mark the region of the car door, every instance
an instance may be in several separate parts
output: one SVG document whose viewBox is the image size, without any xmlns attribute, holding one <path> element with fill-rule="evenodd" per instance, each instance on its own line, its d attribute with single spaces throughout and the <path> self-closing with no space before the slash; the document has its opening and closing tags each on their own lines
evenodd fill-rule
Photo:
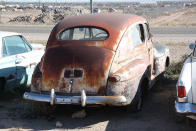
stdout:
<svg viewBox="0 0 196 131">
<path fill-rule="evenodd" d="M 149 65 L 149 59 L 150 61 L 149 55 L 150 57 L 149 53 L 149 49 L 146 43 L 146 38 L 144 25 L 142 24 L 137 24 L 134 29 L 133 34 L 132 32 L 132 37 L 133 39 L 132 44 L 134 47 L 134 51 L 133 51 L 135 55 L 135 57 L 136 59 L 144 61 L 143 62 L 143 64 L 147 65 L 145 66 Z"/>
<path fill-rule="evenodd" d="M 132 78 L 132 74 L 137 74 L 138 77 L 142 75 L 145 71 L 147 67 L 149 64 L 149 58 L 148 49 L 145 40 L 144 28 L 142 24 L 137 24 L 135 25 L 131 25 L 127 30 L 122 39 L 120 44 L 119 45 L 118 52 L 117 54 L 118 58 L 116 63 L 118 63 L 118 67 L 121 68 L 125 68 L 125 67 L 130 70 L 125 70 L 126 72 L 126 74 L 130 74 L 130 77 L 125 77 L 129 80 L 131 76 Z M 112 72 L 116 72 L 114 71 L 118 69 L 116 69 L 112 68 Z M 129 65 L 134 65 L 134 67 L 132 66 Z"/>
<path fill-rule="evenodd" d="M 0 78 L 4 80 L 5 80 L 6 84 L 5 82 L 5 87 L 14 87 L 16 86 L 15 81 L 16 83 L 16 66 L 15 62 L 16 60 L 16 56 L 14 55 L 10 55 L 8 54 L 8 50 L 5 43 L 5 38 L 2 38 L 2 46 L 1 46 L 2 48 L 0 58 Z"/>
<path fill-rule="evenodd" d="M 154 64 L 153 66 L 154 61 L 153 48 L 152 41 L 149 28 L 149 25 L 146 23 L 143 24 L 145 35 L 145 39 L 146 45 L 148 49 L 149 60 L 151 67 L 150 66 L 151 72 L 151 79 L 153 79 L 152 76 L 153 70 L 154 66 L 153 68 Z"/>
</svg>

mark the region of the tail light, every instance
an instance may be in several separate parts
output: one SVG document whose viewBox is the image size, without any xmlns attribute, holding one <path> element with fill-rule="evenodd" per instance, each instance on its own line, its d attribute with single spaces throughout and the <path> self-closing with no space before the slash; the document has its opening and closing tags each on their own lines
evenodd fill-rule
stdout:
<svg viewBox="0 0 196 131">
<path fill-rule="evenodd" d="M 184 86 L 178 86 L 178 97 L 182 98 L 185 97 L 186 97 L 186 91 Z"/>
<path fill-rule="evenodd" d="M 119 77 L 121 76 L 109 76 L 108 79 L 108 81 L 113 82 L 119 82 L 121 78 Z"/>
</svg>

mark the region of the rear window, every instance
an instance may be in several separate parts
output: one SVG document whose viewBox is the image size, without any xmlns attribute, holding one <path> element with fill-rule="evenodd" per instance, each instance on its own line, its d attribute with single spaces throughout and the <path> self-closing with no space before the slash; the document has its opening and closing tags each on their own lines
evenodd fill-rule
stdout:
<svg viewBox="0 0 196 131">
<path fill-rule="evenodd" d="M 95 27 L 73 27 L 75 28 L 70 28 L 65 30 L 60 33 L 59 32 L 58 39 L 61 40 L 82 40 L 97 41 L 101 41 L 106 40 L 109 36 L 109 35 L 107 31 L 103 29 Z"/>
</svg>

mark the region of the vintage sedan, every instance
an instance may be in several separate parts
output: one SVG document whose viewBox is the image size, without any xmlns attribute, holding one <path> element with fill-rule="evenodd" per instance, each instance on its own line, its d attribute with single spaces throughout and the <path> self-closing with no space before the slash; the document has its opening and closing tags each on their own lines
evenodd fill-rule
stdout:
<svg viewBox="0 0 196 131">
<path fill-rule="evenodd" d="M 196 74 L 196 49 L 195 44 L 191 44 L 189 47 L 191 50 L 192 48 L 192 52 L 189 56 L 184 63 L 183 68 L 182 68 L 180 76 L 177 83 L 177 98 L 175 104 L 175 106 L 177 114 L 179 120 L 183 120 L 181 119 L 185 116 L 189 116 L 191 117 L 195 115 L 196 115 Z"/>
<path fill-rule="evenodd" d="M 82 106 L 94 104 L 122 106 L 130 105 L 132 102 L 139 111 L 141 108 L 144 92 L 144 91 L 152 87 L 155 77 L 164 71 L 166 66 L 169 64 L 169 51 L 167 47 L 156 46 L 157 48 L 153 48 L 151 38 L 147 21 L 143 18 L 135 15 L 121 14 L 88 14 L 90 15 L 73 16 L 67 17 L 55 26 L 51 33 L 46 47 L 46 51 L 39 65 L 37 66 L 32 79 L 31 92 L 26 92 L 23 97 L 28 100 L 45 102 L 49 102 L 52 104 L 81 104 Z M 157 56 L 154 56 L 154 49 L 157 51 Z M 163 52 L 158 52 L 160 50 Z"/>
<path fill-rule="evenodd" d="M 10 88 L 18 87 L 23 86 L 27 86 L 31 84 L 31 80 L 33 72 L 35 67 L 39 62 L 41 58 L 44 53 L 44 48 L 40 45 L 34 45 L 37 49 L 33 48 L 21 34 L 10 32 L 2 32 L 1 30 L 0 35 L 0 88 L 1 90 L 7 87 Z"/>
</svg>

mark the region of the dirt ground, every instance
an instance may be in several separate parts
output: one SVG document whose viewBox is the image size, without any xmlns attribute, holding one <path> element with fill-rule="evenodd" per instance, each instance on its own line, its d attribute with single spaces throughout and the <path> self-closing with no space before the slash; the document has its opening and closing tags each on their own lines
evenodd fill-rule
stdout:
<svg viewBox="0 0 196 131">
<path fill-rule="evenodd" d="M 175 117 L 174 102 L 176 94 L 175 87 L 175 81 L 164 79 L 162 81 L 158 81 L 156 85 L 149 91 L 145 99 L 142 111 L 137 113 L 130 111 L 125 110 L 125 108 L 121 107 L 110 107 L 106 106 L 104 107 L 89 107 L 85 108 L 87 113 L 86 118 L 80 119 L 74 119 L 71 117 L 73 112 L 80 110 L 82 109 L 78 106 L 66 106 L 62 105 L 50 110 L 46 110 L 38 104 L 31 104 L 31 103 L 18 98 L 13 99 L 9 100 L 0 100 L 0 129 L 3 130 L 3 129 L 11 131 L 32 130 L 74 130 L 97 131 L 103 130 L 110 131 L 128 130 L 147 131 L 152 131 L 156 130 L 165 131 L 191 131 L 195 130 L 196 126 L 196 121 L 189 119 L 185 119 L 182 123 L 177 123 Z M 62 128 L 56 128 L 56 122 L 58 121 L 63 124 Z M 40 111 L 45 111 L 48 113 L 38 112 Z M 36 109 L 41 108 L 38 110 Z"/>
<path fill-rule="evenodd" d="M 170 53 L 170 63 L 176 63 L 182 60 L 184 58 L 182 57 L 186 57 L 191 53 L 191 49 L 190 51 L 188 44 L 177 44 L 179 45 L 174 44 L 168 45 L 170 44 L 165 44 L 168 46 Z"/>
<path fill-rule="evenodd" d="M 184 8 L 186 9 L 181 9 L 177 11 L 173 12 L 169 14 L 163 15 L 149 20 L 150 26 L 153 27 L 167 26 L 171 27 L 180 26 L 190 26 L 188 27 L 194 26 L 196 25 L 195 21 L 196 15 L 196 8 Z"/>
<path fill-rule="evenodd" d="M 127 130 L 150 131 L 158 130 L 163 131 L 194 131 L 196 127 L 196 121 L 187 118 L 182 123 L 176 122 L 174 103 L 176 94 L 176 89 L 175 85 L 177 81 L 164 78 L 158 81 L 153 88 L 149 91 L 147 96 L 145 98 L 143 109 L 141 112 L 136 113 L 132 111 L 127 111 L 122 107 L 110 107 L 106 106 L 98 107 L 89 107 L 85 108 L 87 114 L 86 118 L 80 119 L 73 119 L 72 116 L 73 113 L 82 109 L 80 106 L 69 106 L 61 105 L 54 108 L 49 108 L 40 104 L 34 104 L 31 102 L 25 101 L 21 98 L 7 99 L 0 99 L 0 129 L 3 130 L 15 131 L 30 130 L 58 130 L 75 130 L 94 131 L 98 131 L 102 130 L 111 131 Z M 168 43 L 167 45 L 170 50 L 170 54 L 171 62 L 174 63 L 180 61 L 182 57 L 190 52 L 187 44 L 177 44 Z M 64 125 L 60 128 L 55 127 L 57 121 Z"/>
</svg>

